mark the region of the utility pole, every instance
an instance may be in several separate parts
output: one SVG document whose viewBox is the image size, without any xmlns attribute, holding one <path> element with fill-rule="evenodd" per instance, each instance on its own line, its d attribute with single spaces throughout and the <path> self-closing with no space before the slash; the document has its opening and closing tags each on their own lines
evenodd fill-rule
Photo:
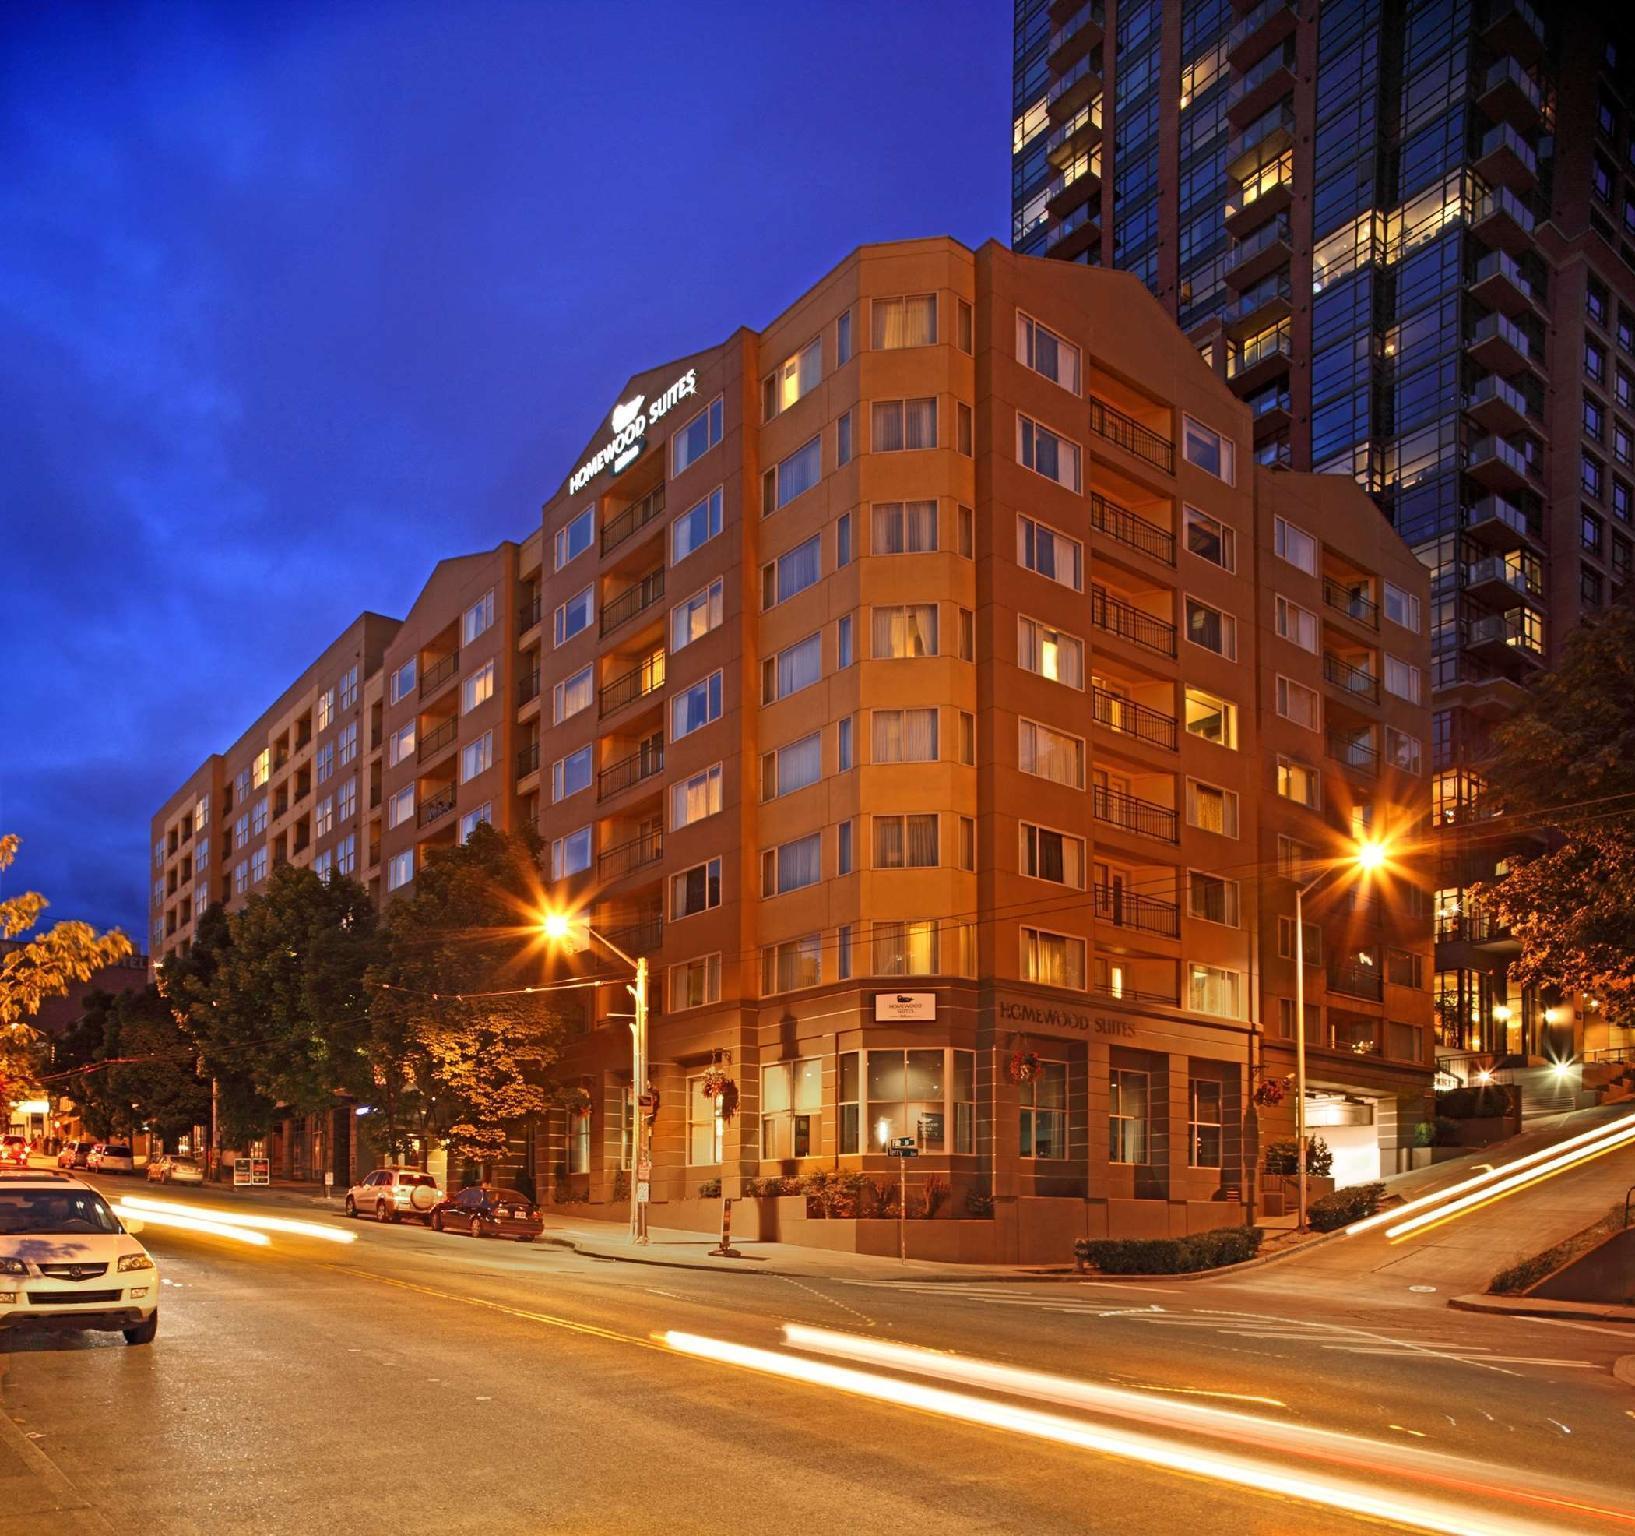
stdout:
<svg viewBox="0 0 1635 1536">
<path fill-rule="evenodd" d="M 633 1243 L 644 1244 L 648 1243 L 647 1206 L 651 1168 L 648 1115 L 643 1100 L 648 1094 L 648 962 L 644 955 L 635 959 L 635 979 L 631 989 L 635 1005 L 632 1023 L 632 1091 L 635 1113 L 633 1148 L 635 1165 L 631 1182 L 630 1236 Z"/>
<path fill-rule="evenodd" d="M 1304 993 L 1303 886 L 1297 878 L 1295 885 L 1294 938 L 1295 980 L 1296 1112 L 1297 1173 L 1297 1231 L 1305 1232 L 1307 1222 L 1306 1052 L 1306 1023 Z"/>
<path fill-rule="evenodd" d="M 220 1150 L 218 1119 L 219 1086 L 217 1077 L 213 1075 L 211 1081 L 211 1109 L 209 1174 L 212 1179 L 219 1178 Z"/>
</svg>

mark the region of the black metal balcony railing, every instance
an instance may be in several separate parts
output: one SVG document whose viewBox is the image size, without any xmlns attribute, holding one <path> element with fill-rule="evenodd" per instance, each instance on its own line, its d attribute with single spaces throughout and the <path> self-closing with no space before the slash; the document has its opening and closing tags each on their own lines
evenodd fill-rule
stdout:
<svg viewBox="0 0 1635 1536">
<path fill-rule="evenodd" d="M 1091 685 L 1092 719 L 1107 728 L 1169 750 L 1175 750 L 1178 742 L 1178 723 L 1174 717 L 1115 694 L 1099 686 Z"/>
<path fill-rule="evenodd" d="M 1330 966 L 1328 974 L 1328 985 L 1330 990 L 1349 996 L 1366 1000 L 1381 1001 L 1383 996 L 1383 982 L 1378 967 L 1365 965 L 1336 965 Z"/>
<path fill-rule="evenodd" d="M 419 691 L 423 699 L 441 687 L 456 675 L 458 668 L 458 653 L 453 653 L 425 669 L 422 676 Z"/>
<path fill-rule="evenodd" d="M 1092 800 L 1094 818 L 1135 833 L 1173 843 L 1178 840 L 1178 814 L 1174 809 L 1135 797 L 1121 791 L 1098 785 L 1093 788 Z"/>
<path fill-rule="evenodd" d="M 1089 426 L 1092 431 L 1168 473 L 1174 472 L 1174 445 L 1171 440 L 1096 397 L 1091 397 Z"/>
<path fill-rule="evenodd" d="M 524 600 L 519 608 L 517 626 L 519 634 L 525 633 L 542 621 L 542 597 L 537 587 L 532 590 L 532 595 Z"/>
<path fill-rule="evenodd" d="M 1091 620 L 1093 625 L 1143 648 L 1171 658 L 1177 655 L 1175 626 L 1157 618 L 1110 594 L 1103 586 L 1092 585 Z"/>
<path fill-rule="evenodd" d="M 666 676 L 666 654 L 661 650 L 601 687 L 599 699 L 599 714 L 605 716 L 662 687 Z"/>
<path fill-rule="evenodd" d="M 1098 884 L 1093 887 L 1094 914 L 1097 919 L 1119 926 L 1172 938 L 1179 937 L 1179 913 L 1177 904 L 1128 891 L 1123 886 Z"/>
<path fill-rule="evenodd" d="M 605 937 L 610 944 L 630 955 L 651 955 L 663 947 L 663 919 L 661 914 L 649 914 L 639 919 L 636 923 L 605 930 Z"/>
<path fill-rule="evenodd" d="M 664 764 L 664 749 L 662 736 L 654 736 L 643 742 L 637 750 L 600 770 L 598 777 L 598 799 L 606 799 L 662 772 Z"/>
<path fill-rule="evenodd" d="M 537 771 L 540 766 L 540 750 L 539 743 L 536 739 L 518 751 L 516 762 L 516 779 L 520 780 Z"/>
<path fill-rule="evenodd" d="M 665 491 L 662 486 L 640 500 L 625 508 L 604 524 L 601 535 L 601 550 L 604 555 L 645 526 L 664 514 L 666 507 Z"/>
<path fill-rule="evenodd" d="M 418 824 L 422 827 L 429 825 L 451 812 L 454 808 L 456 799 L 455 789 L 452 785 L 421 804 L 418 811 Z"/>
<path fill-rule="evenodd" d="M 662 600 L 665 590 L 665 572 L 663 567 L 658 567 L 642 576 L 639 580 L 605 604 L 601 612 L 600 633 L 606 635 Z"/>
<path fill-rule="evenodd" d="M 1361 592 L 1326 577 L 1323 582 L 1323 596 L 1325 604 L 1330 608 L 1373 629 L 1379 628 L 1379 606 Z"/>
<path fill-rule="evenodd" d="M 1093 995 L 1112 1001 L 1136 1004 L 1178 1007 L 1180 1001 L 1178 993 L 1157 993 L 1135 989 L 1124 985 L 1115 985 L 1106 981 L 1093 981 L 1089 989 Z"/>
<path fill-rule="evenodd" d="M 1324 675 L 1326 680 L 1353 695 L 1376 702 L 1379 698 L 1379 678 L 1371 672 L 1348 663 L 1332 653 L 1324 653 Z"/>
<path fill-rule="evenodd" d="M 1090 498 L 1091 524 L 1095 530 L 1129 547 L 1170 565 L 1176 562 L 1176 539 L 1171 531 L 1092 491 Z"/>
<path fill-rule="evenodd" d="M 516 707 L 520 708 L 538 698 L 541 691 L 541 671 L 537 666 L 528 674 L 518 679 L 516 691 Z"/>
<path fill-rule="evenodd" d="M 454 742 L 457 732 L 457 722 L 452 718 L 427 733 L 420 740 L 417 750 L 417 761 L 425 762 L 446 748 Z"/>
<path fill-rule="evenodd" d="M 604 880 L 617 879 L 644 867 L 661 862 L 663 855 L 663 834 L 656 830 L 645 833 L 602 851 L 598 859 L 598 876 Z"/>
<path fill-rule="evenodd" d="M 1369 775 L 1377 774 L 1379 755 L 1370 738 L 1331 729 L 1327 734 L 1327 750 L 1331 758 L 1354 770 Z"/>
</svg>

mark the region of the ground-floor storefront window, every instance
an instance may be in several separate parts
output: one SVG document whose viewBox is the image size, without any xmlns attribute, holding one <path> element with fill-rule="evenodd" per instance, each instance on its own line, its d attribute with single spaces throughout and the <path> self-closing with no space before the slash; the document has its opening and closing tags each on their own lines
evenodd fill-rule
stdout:
<svg viewBox="0 0 1635 1536">
<path fill-rule="evenodd" d="M 839 1149 L 842 1154 L 880 1151 L 898 1137 L 913 1136 L 924 1151 L 970 1154 L 975 1147 L 975 1087 L 974 1052 L 961 1050 L 927 1049 L 919 1050 L 874 1050 L 841 1054 L 839 1088 Z"/>
<path fill-rule="evenodd" d="M 1055 1061 L 1040 1061 L 1032 1077 L 1018 1083 L 1019 1113 L 1019 1154 L 1028 1159 L 1064 1159 L 1067 1155 L 1067 1063 Z"/>
<path fill-rule="evenodd" d="M 822 1096 L 822 1061 L 816 1057 L 762 1067 L 761 1157 L 768 1160 L 808 1157 L 820 1151 Z"/>
<path fill-rule="evenodd" d="M 1116 1068 L 1109 1073 L 1109 1162 L 1117 1164 L 1146 1165 L 1150 1160 L 1150 1075 L 1145 1072 Z"/>
</svg>

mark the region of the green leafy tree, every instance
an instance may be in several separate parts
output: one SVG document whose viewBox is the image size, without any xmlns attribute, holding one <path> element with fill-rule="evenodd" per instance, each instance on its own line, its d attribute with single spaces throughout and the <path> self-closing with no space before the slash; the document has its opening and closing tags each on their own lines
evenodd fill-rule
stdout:
<svg viewBox="0 0 1635 1536">
<path fill-rule="evenodd" d="M 1610 1023 L 1635 1024 L 1635 606 L 1622 600 L 1576 631 L 1565 644 L 1560 666 L 1534 683 L 1525 706 L 1495 733 L 1496 756 L 1489 769 L 1499 832 L 1507 817 L 1526 817 L 1532 825 L 1554 828 L 1547 851 L 1515 860 L 1504 878 L 1478 886 L 1473 895 L 1496 912 L 1522 946 L 1510 974 L 1524 984 L 1558 986 L 1595 995 Z"/>
</svg>

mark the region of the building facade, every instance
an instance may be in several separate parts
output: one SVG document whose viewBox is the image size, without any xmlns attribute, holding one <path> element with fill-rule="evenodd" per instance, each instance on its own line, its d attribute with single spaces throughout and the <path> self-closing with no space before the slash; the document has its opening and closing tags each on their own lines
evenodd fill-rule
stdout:
<svg viewBox="0 0 1635 1536">
<path fill-rule="evenodd" d="M 1511 988 L 1504 973 L 1516 946 L 1466 895 L 1528 842 L 1496 834 L 1482 770 L 1493 731 L 1573 626 L 1623 589 L 1634 557 L 1635 372 L 1635 162 L 1631 134 L 1631 34 L 1616 7 L 1530 7 L 1525 0 L 1213 0 L 1182 4 L 1157 0 L 1016 0 L 1012 241 L 1018 250 L 1135 271 L 1251 409 L 1259 461 L 1345 475 L 1368 489 L 1432 573 L 1439 1040 L 1450 1067 L 1497 1054 L 1555 1060 L 1620 1045 L 1583 999 Z"/>
</svg>

